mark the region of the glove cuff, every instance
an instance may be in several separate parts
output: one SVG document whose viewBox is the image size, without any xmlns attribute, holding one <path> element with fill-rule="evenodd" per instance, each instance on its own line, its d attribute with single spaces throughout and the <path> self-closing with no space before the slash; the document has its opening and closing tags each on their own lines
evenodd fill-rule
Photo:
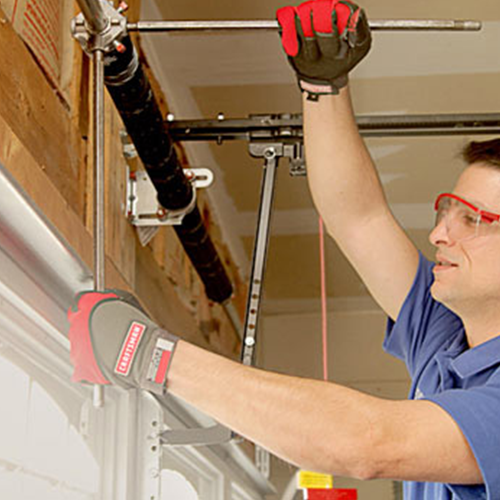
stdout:
<svg viewBox="0 0 500 500">
<path fill-rule="evenodd" d="M 144 355 L 139 366 L 139 372 L 137 375 L 139 386 L 144 389 L 155 393 L 159 395 L 164 395 L 167 390 L 167 377 L 179 337 L 161 329 L 157 329 L 152 334 L 145 349 Z"/>
<path fill-rule="evenodd" d="M 320 81 L 307 78 L 300 76 L 298 78 L 298 85 L 301 91 L 307 94 L 307 99 L 313 101 L 318 101 L 322 95 L 338 95 L 341 88 L 345 87 L 348 83 L 348 75 L 343 75 L 330 82 Z"/>
</svg>

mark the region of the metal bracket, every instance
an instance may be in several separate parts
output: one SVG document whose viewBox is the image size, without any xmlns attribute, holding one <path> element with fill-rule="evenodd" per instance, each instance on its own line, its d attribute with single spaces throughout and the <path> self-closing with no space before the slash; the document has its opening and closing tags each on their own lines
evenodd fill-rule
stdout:
<svg viewBox="0 0 500 500">
<path fill-rule="evenodd" d="M 127 19 L 107 1 L 102 1 L 101 6 L 108 21 L 106 28 L 99 33 L 94 33 L 89 26 L 86 21 L 83 13 L 78 14 L 71 22 L 71 32 L 73 36 L 80 44 L 82 48 L 89 56 L 96 50 L 101 50 L 106 53 L 116 50 L 120 51 L 124 50 L 124 46 L 119 42 L 127 33 Z"/>
<path fill-rule="evenodd" d="M 252 366 L 254 358 L 260 311 L 260 305 L 263 292 L 263 283 L 269 240 L 276 171 L 279 159 L 284 157 L 288 158 L 298 173 L 304 168 L 301 160 L 302 148 L 298 148 L 299 143 L 271 142 L 259 141 L 255 140 L 249 144 L 249 153 L 256 158 L 264 158 L 264 168 L 258 217 L 257 229 L 254 246 L 250 282 L 243 335 L 241 359 L 243 364 Z M 301 172 L 294 175 L 302 175 Z"/>
<path fill-rule="evenodd" d="M 229 429 L 219 424 L 210 427 L 202 428 L 175 429 L 163 431 L 159 436 L 162 445 L 175 446 L 203 446 L 228 443 L 233 439 L 233 432 Z"/>
<path fill-rule="evenodd" d="M 303 176 L 307 176 L 306 164 L 305 159 L 304 146 L 302 142 L 289 145 L 290 154 L 286 155 L 289 160 L 289 169 L 290 175 L 294 177 Z"/>
<path fill-rule="evenodd" d="M 273 141 L 272 133 L 263 132 L 250 132 L 250 141 L 249 148 L 250 154 L 254 157 L 263 157 L 266 148 L 273 148 L 276 152 L 277 156 L 289 158 L 289 170 L 291 176 L 306 176 L 306 167 L 305 162 L 304 147 L 302 138 L 297 136 L 291 127 L 279 127 L 278 133 L 281 140 L 274 142 L 261 142 L 267 138 L 268 141 Z M 291 119 L 289 115 L 283 115 L 287 119 Z M 262 120 L 266 117 L 260 116 L 259 119 Z"/>
<path fill-rule="evenodd" d="M 218 423 L 207 427 L 198 427 L 193 423 L 193 427 L 183 428 L 168 428 L 166 431 L 162 425 L 158 430 L 157 436 L 162 446 L 174 447 L 179 446 L 206 446 L 229 443 L 234 437 L 234 433 L 228 428 Z M 186 420 L 182 416 L 185 412 L 176 401 L 167 395 L 166 397 L 153 396 L 159 404 L 169 411 L 172 415 L 176 415 L 181 420 Z"/>
<path fill-rule="evenodd" d="M 147 226 L 180 225 L 186 215 L 192 211 L 196 204 L 196 189 L 209 187 L 212 183 L 214 179 L 213 173 L 210 169 L 204 168 L 191 168 L 189 169 L 184 169 L 184 173 L 193 186 L 193 196 L 188 206 L 178 210 L 167 210 L 158 203 L 157 198 L 157 192 L 148 175 L 145 171 L 141 171 L 131 172 L 128 168 L 127 175 L 126 214 L 130 222 L 135 226 Z"/>
<path fill-rule="evenodd" d="M 265 478 L 270 479 L 271 471 L 270 454 L 266 450 L 259 446 L 255 444 L 255 464 L 258 469 Z"/>
</svg>

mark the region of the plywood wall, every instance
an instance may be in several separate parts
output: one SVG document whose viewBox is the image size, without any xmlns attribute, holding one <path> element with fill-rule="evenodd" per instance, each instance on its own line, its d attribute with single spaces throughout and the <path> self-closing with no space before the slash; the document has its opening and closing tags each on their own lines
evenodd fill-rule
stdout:
<svg viewBox="0 0 500 500">
<path fill-rule="evenodd" d="M 18 27 L 11 23 L 12 9 L 9 0 L 0 0 L 0 156 L 0 162 L 9 169 L 29 195 L 88 265 L 92 268 L 92 153 L 93 141 L 91 131 L 92 111 L 90 89 L 91 71 L 88 59 L 69 35 L 67 1 L 47 0 L 54 7 L 62 9 L 60 29 L 61 59 L 57 78 L 49 71 L 37 52 L 28 46 L 29 42 Z M 189 340 L 229 356 L 238 357 L 239 339 L 222 308 L 206 299 L 201 282 L 182 249 L 173 230 L 163 227 L 148 246 L 142 247 L 133 228 L 124 215 L 126 172 L 120 137 L 123 125 L 110 100 L 106 96 L 106 224 L 107 286 L 124 288 L 134 292 L 146 308 L 160 324 Z M 199 201 L 201 211 L 209 223 L 210 231 L 235 286 L 235 304 L 242 315 L 246 293 L 218 230 L 211 222 L 210 207 L 202 195 Z M 137 20 L 140 2 L 131 0 L 128 16 L 131 21 Z M 151 74 L 152 81 L 165 113 L 167 109 L 168 95 L 163 97 Z M 71 16 L 78 11 L 76 6 L 70 9 Z M 180 158 L 185 157 L 180 149 Z"/>
</svg>

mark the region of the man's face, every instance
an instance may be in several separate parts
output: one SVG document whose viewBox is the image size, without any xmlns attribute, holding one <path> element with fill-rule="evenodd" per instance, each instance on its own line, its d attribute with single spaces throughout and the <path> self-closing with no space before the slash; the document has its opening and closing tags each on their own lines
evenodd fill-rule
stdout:
<svg viewBox="0 0 500 500">
<path fill-rule="evenodd" d="M 498 228 L 486 235 L 460 241 L 455 241 L 449 236 L 445 221 L 441 221 L 430 234 L 429 240 L 436 248 L 436 265 L 434 269 L 435 280 L 431 289 L 433 297 L 446 305 L 458 314 L 466 314 L 472 310 L 477 313 L 481 308 L 500 307 L 500 224 L 495 223 Z M 472 164 L 460 176 L 453 193 L 486 210 L 500 214 L 500 171 L 480 164 Z"/>
</svg>

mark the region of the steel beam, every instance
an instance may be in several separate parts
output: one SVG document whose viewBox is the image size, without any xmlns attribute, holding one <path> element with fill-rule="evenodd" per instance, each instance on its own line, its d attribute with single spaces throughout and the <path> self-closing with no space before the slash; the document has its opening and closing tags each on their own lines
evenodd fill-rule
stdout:
<svg viewBox="0 0 500 500">
<path fill-rule="evenodd" d="M 129 23 L 127 27 L 129 31 L 154 32 L 187 32 L 251 30 L 264 31 L 277 31 L 279 27 L 277 20 L 224 20 L 222 21 L 140 21 L 136 23 Z M 482 22 L 473 20 L 440 20 L 428 19 L 420 20 L 416 19 L 404 20 L 373 20 L 368 22 L 372 31 L 479 31 L 482 27 Z"/>
</svg>

